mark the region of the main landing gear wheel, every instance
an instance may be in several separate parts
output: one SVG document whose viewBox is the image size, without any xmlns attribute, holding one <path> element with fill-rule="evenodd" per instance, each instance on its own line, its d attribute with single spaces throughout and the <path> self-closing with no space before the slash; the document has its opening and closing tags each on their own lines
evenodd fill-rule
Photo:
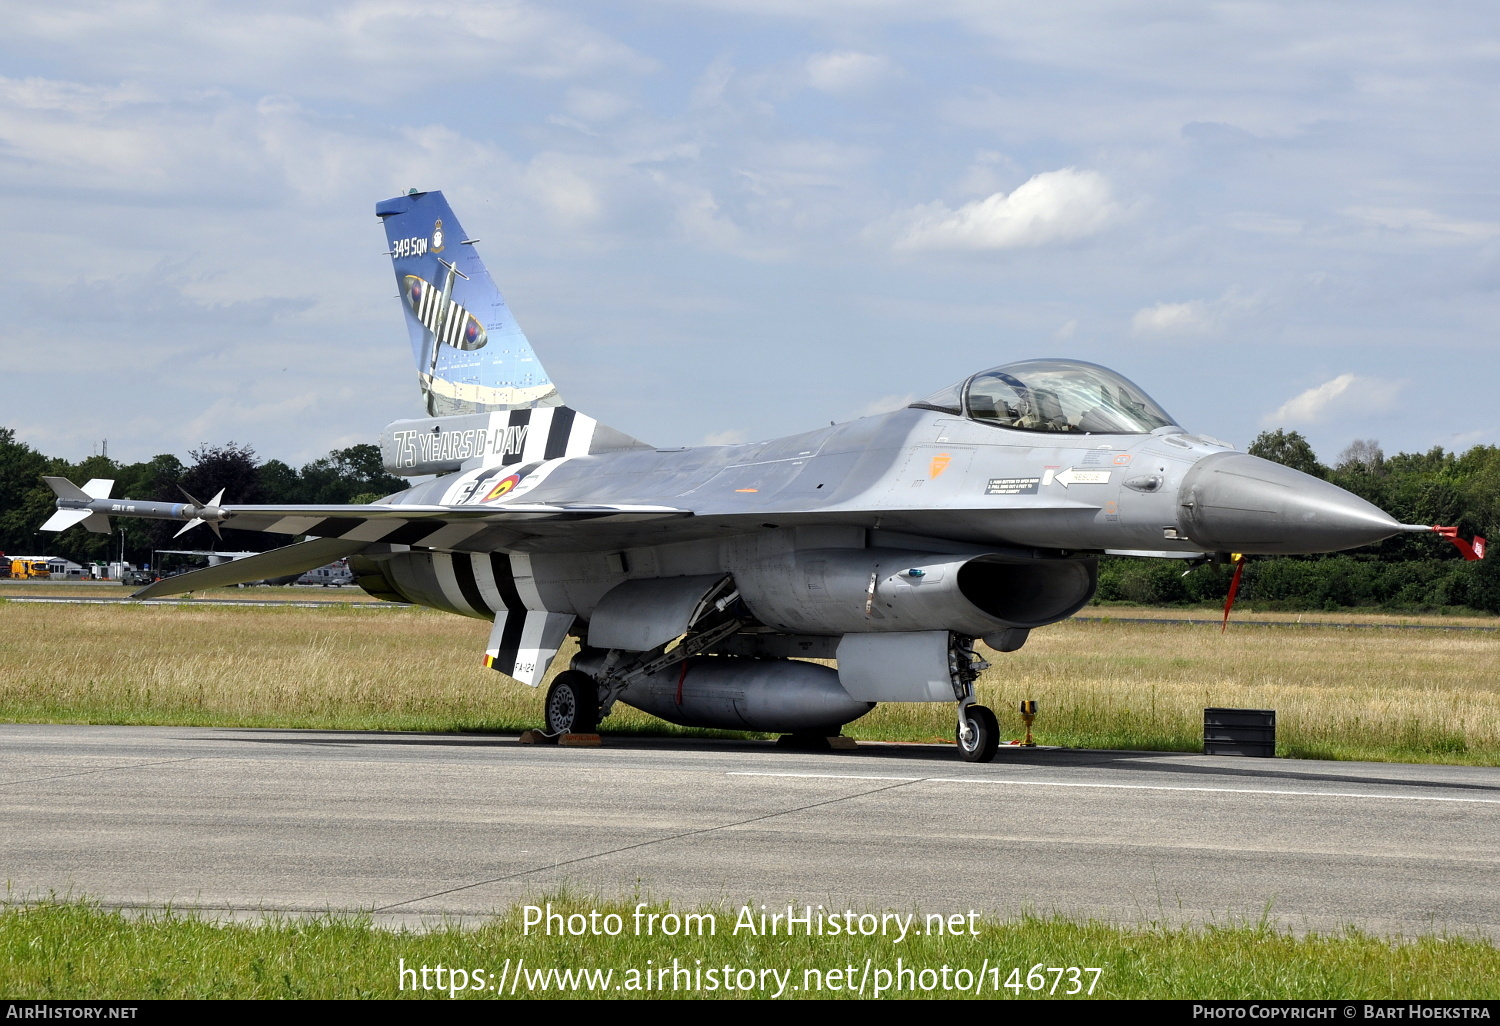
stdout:
<svg viewBox="0 0 1500 1026">
<path fill-rule="evenodd" d="M 559 674 L 549 688 L 545 702 L 545 716 L 547 733 L 551 735 L 591 733 L 596 731 L 599 717 L 598 706 L 598 687 L 593 679 L 582 672 L 570 670 Z"/>
<path fill-rule="evenodd" d="M 970 705 L 964 709 L 962 721 L 956 731 L 956 739 L 961 757 L 968 762 L 988 762 L 994 760 L 999 744 L 999 726 L 995 714 L 989 709 L 981 705 Z"/>
</svg>

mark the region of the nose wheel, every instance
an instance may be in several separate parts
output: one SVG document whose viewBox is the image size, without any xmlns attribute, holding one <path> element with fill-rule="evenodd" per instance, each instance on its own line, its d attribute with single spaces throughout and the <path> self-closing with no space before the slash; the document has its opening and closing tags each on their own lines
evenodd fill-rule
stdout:
<svg viewBox="0 0 1500 1026">
<path fill-rule="evenodd" d="M 961 707 L 956 732 L 956 741 L 962 760 L 970 762 L 988 762 L 994 760 L 999 744 L 999 726 L 995 714 L 985 706 L 972 704 Z"/>
<path fill-rule="evenodd" d="M 545 716 L 547 733 L 551 735 L 594 733 L 597 728 L 599 717 L 598 686 L 592 678 L 580 671 L 570 670 L 559 674 L 554 680 L 548 691 L 545 702 Z"/>
</svg>

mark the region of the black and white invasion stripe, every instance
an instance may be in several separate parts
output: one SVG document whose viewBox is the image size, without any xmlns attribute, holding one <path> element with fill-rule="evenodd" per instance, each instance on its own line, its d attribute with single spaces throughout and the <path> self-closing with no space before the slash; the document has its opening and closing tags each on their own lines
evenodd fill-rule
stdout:
<svg viewBox="0 0 1500 1026">
<path fill-rule="evenodd" d="M 402 594 L 415 603 L 494 622 L 486 652 L 485 665 L 534 686 L 538 684 L 575 618 L 574 614 L 553 612 L 543 608 L 527 554 L 440 552 L 397 552 L 383 560 L 383 570 Z"/>
<path fill-rule="evenodd" d="M 414 312 L 418 320 L 443 343 L 456 348 L 463 348 L 462 332 L 471 313 L 450 297 L 445 306 L 442 301 L 442 290 L 433 284 L 424 282 Z"/>
<path fill-rule="evenodd" d="M 500 457 L 499 464 L 505 466 L 588 454 L 597 420 L 580 414 L 568 407 L 560 406 L 540 409 L 519 409 L 491 415 L 491 432 L 500 426 L 506 429 L 506 437 L 514 442 Z M 486 462 L 493 462 L 493 454 Z"/>
</svg>

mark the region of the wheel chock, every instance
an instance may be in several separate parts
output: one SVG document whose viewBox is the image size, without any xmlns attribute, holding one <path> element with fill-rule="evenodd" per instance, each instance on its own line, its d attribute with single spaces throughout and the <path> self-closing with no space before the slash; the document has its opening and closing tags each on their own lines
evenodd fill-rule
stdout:
<svg viewBox="0 0 1500 1026">
<path fill-rule="evenodd" d="M 852 750 L 858 746 L 854 739 L 842 736 L 827 736 L 820 734 L 791 733 L 779 736 L 775 743 L 778 748 L 803 751 Z"/>
<path fill-rule="evenodd" d="M 570 733 L 561 735 L 557 742 L 561 747 L 601 747 L 602 743 L 600 735 L 596 733 Z"/>
<path fill-rule="evenodd" d="M 522 732 L 519 738 L 519 743 L 532 745 L 545 744 L 559 744 L 559 736 L 548 734 L 543 731 L 534 729 L 529 729 Z"/>
</svg>

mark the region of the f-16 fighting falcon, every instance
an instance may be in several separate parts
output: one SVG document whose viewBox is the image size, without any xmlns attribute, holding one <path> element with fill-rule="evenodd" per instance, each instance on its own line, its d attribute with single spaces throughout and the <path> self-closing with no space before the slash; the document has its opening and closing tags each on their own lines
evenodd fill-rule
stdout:
<svg viewBox="0 0 1500 1026">
<path fill-rule="evenodd" d="M 977 638 L 1001 654 L 1021 649 L 1031 630 L 1072 616 L 1094 595 L 1100 554 L 1193 560 L 1345 550 L 1430 526 L 1406 525 L 1346 490 L 1185 429 L 1134 383 L 1102 366 L 1062 359 L 1032 359 L 983 370 L 902 409 L 772 441 L 661 450 L 612 429 L 565 405 L 442 194 L 412 191 L 375 207 L 385 229 L 428 417 L 391 423 L 380 440 L 387 469 L 405 477 L 439 476 L 367 506 L 237 505 L 222 499 L 170 503 L 108 498 L 112 482 L 48 479 L 59 499 L 46 529 L 110 530 L 110 516 L 161 518 L 305 538 L 272 551 L 158 582 L 135 594 L 147 598 L 299 573 L 346 556 L 360 586 L 376 596 L 492 621 L 485 665 L 526 685 L 539 686 L 568 634 L 577 637 L 580 651 L 551 684 L 543 704 L 548 733 L 587 733 L 621 701 L 677 724 L 825 737 L 884 702 L 954 702 L 958 751 L 966 761 L 991 760 L 1000 738 L 995 714 L 975 702 L 974 680 L 988 665 L 974 649 Z"/>
</svg>

